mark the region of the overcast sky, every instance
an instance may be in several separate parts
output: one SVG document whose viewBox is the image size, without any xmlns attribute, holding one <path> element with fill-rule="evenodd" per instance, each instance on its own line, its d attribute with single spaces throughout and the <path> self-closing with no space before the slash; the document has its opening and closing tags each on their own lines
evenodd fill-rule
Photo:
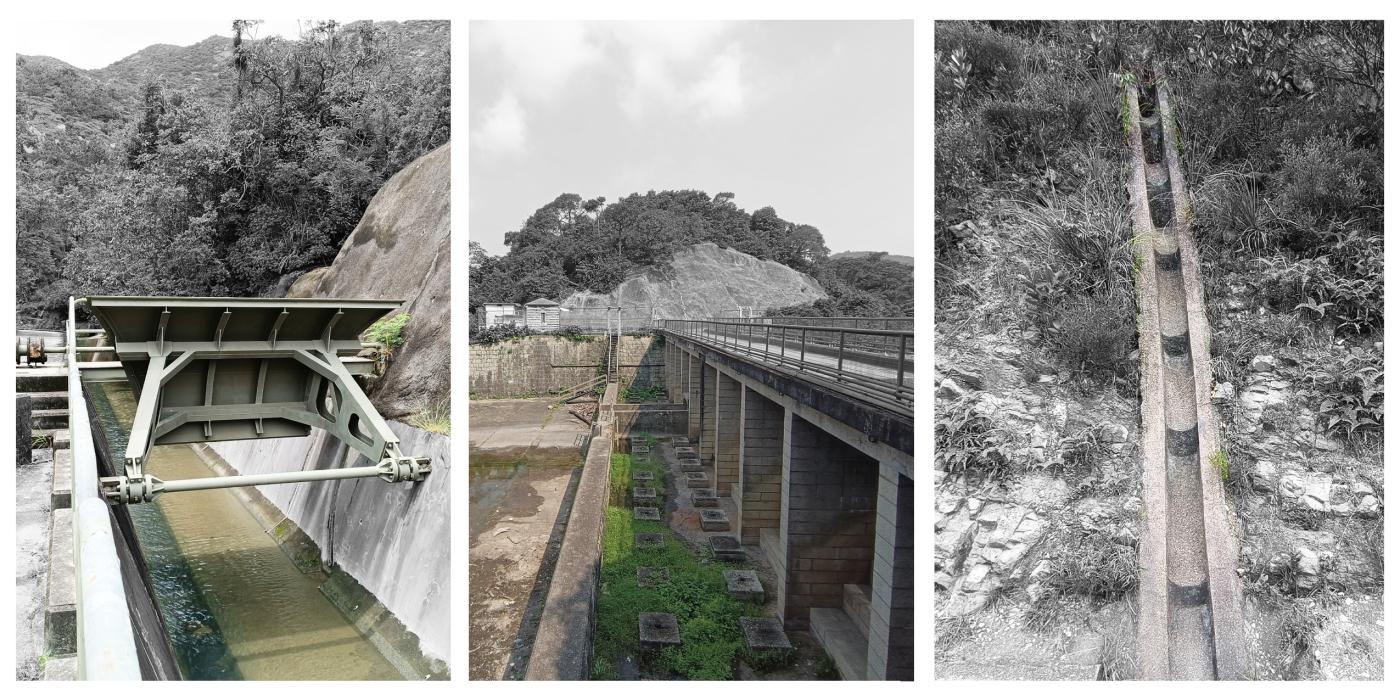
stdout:
<svg viewBox="0 0 1400 700">
<path fill-rule="evenodd" d="M 913 255 L 913 28 L 910 22 L 793 22 L 549 23 L 527 22 L 472 22 L 470 29 L 471 237 L 495 253 L 504 253 L 503 235 L 562 192 L 605 197 L 610 202 L 637 191 L 686 188 L 735 193 L 738 206 L 751 211 L 771 204 L 784 219 L 819 227 L 831 251 L 876 250 Z"/>
<path fill-rule="evenodd" d="M 104 67 L 154 44 L 189 46 L 213 35 L 232 36 L 232 20 L 20 20 L 14 35 L 17 54 L 26 55 L 41 55 L 56 58 L 76 67 L 90 70 Z M 254 35 L 261 38 L 276 35 L 292 38 L 299 36 L 297 20 L 269 20 L 258 26 Z"/>
</svg>

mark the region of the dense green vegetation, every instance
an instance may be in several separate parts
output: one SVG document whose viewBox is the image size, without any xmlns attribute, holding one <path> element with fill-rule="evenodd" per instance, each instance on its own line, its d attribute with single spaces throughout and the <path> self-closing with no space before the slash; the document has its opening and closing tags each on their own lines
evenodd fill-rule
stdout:
<svg viewBox="0 0 1400 700">
<path fill-rule="evenodd" d="M 155 46 L 102 71 L 80 71 L 51 59 L 19 58 L 17 137 L 18 322 L 52 326 L 62 316 L 69 294 L 264 295 L 296 273 L 330 262 L 381 184 L 410 161 L 448 140 L 450 120 L 449 41 L 447 22 L 315 24 L 298 39 L 247 39 L 255 23 L 239 21 L 221 49 L 233 53 L 221 68 L 209 64 L 214 38 L 187 49 Z M 140 86 L 124 81 L 144 75 Z"/>
<path fill-rule="evenodd" d="M 710 195 L 697 190 L 670 190 L 628 195 L 608 205 L 602 197 L 585 200 L 577 194 L 562 194 L 526 219 L 519 230 L 506 233 L 505 240 L 510 249 L 506 255 L 490 256 L 480 244 L 471 243 L 470 299 L 472 303 L 497 302 L 523 303 L 539 297 L 561 299 L 575 291 L 610 292 L 629 275 L 646 266 L 667 264 L 675 251 L 705 241 L 783 264 L 816 277 L 832 297 L 816 305 L 781 311 L 792 314 L 905 316 L 913 314 L 912 267 L 886 260 L 878 253 L 858 258 L 829 259 L 825 240 L 817 227 L 783 220 L 771 206 L 750 213 L 734 205 L 732 192 Z"/>
<path fill-rule="evenodd" d="M 610 502 L 606 512 L 601 575 L 594 638 L 594 679 L 617 679 L 617 662 L 625 657 L 636 659 L 646 677 L 723 680 L 732 678 L 735 660 L 743 656 L 754 668 L 769 668 L 775 661 L 747 651 L 738 618 L 762 615 L 759 605 L 737 600 L 728 595 L 721 563 L 702 560 L 663 523 L 634 520 L 630 505 L 633 462 L 629 455 L 613 455 L 610 479 Z M 677 616 L 683 645 L 658 651 L 641 651 L 638 638 L 638 615 L 643 612 L 667 612 Z M 669 580 L 647 587 L 638 586 L 637 570 L 640 566 L 669 568 Z M 662 533 L 664 546 L 654 549 L 637 549 L 633 538 L 640 533 Z M 659 476 L 665 471 L 649 460 L 635 466 L 652 466 Z M 662 482 L 657 490 L 664 495 L 666 485 Z"/>
<path fill-rule="evenodd" d="M 1030 331 L 1062 366 L 1130 377 L 1133 336 L 1132 257 L 1118 103 L 1120 81 L 1155 79 L 1148 62 L 1156 61 L 1173 87 L 1179 131 L 1213 321 L 1231 296 L 1268 311 L 1216 326 L 1212 346 L 1218 378 L 1229 382 L 1261 347 L 1298 345 L 1299 333 L 1318 336 L 1322 348 L 1337 340 L 1356 347 L 1349 353 L 1320 353 L 1314 358 L 1334 389 L 1343 384 L 1349 397 L 1333 396 L 1323 411 L 1342 411 L 1340 433 L 1379 426 L 1380 354 L 1369 347 L 1382 330 L 1382 36 L 1378 22 L 942 22 L 937 25 L 936 304 L 940 322 L 1000 318 Z"/>
</svg>

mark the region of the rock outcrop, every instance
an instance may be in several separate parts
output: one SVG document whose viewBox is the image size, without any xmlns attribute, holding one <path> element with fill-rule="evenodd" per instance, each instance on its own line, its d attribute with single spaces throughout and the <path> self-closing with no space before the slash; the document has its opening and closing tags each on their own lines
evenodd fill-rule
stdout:
<svg viewBox="0 0 1400 700">
<path fill-rule="evenodd" d="M 450 396 L 450 173 L 450 142 L 416 160 L 388 180 L 369 204 L 361 220 L 329 267 L 309 271 L 292 284 L 288 297 L 403 299 L 401 310 L 412 315 L 404 330 L 405 345 L 393 354 L 384 376 L 371 387 L 370 396 L 381 413 L 389 418 L 402 418 L 447 401 Z"/>
<path fill-rule="evenodd" d="M 626 279 L 611 293 L 580 292 L 569 296 L 560 305 L 567 310 L 614 306 L 650 307 L 654 318 L 705 318 L 717 316 L 738 316 L 740 307 L 761 313 L 766 309 L 808 303 L 825 297 L 826 293 L 814 278 L 776 262 L 765 260 L 711 243 L 700 243 L 676 252 L 668 264 L 654 266 Z M 560 322 L 569 323 L 566 315 Z"/>
</svg>

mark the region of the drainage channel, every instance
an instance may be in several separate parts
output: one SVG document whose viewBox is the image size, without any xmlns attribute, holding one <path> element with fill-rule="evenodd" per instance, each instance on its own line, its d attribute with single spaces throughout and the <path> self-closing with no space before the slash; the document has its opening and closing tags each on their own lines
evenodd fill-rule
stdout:
<svg viewBox="0 0 1400 700">
<path fill-rule="evenodd" d="M 167 495 L 150 504 L 131 506 L 129 511 L 148 567 L 154 595 L 185 678 L 205 680 L 266 679 L 344 680 L 399 679 L 403 678 L 319 590 L 319 572 L 301 572 L 231 491 L 221 489 Z M 89 384 L 91 400 L 113 454 L 125 451 L 128 427 L 135 412 L 135 397 L 125 383 Z M 179 445 L 154 448 L 149 465 L 159 478 L 191 478 L 215 475 L 188 446 Z"/>
<path fill-rule="evenodd" d="M 1144 469 L 1146 523 L 1143 535 L 1140 650 L 1146 678 L 1197 680 L 1238 677 L 1239 667 L 1235 606 L 1234 543 L 1220 496 L 1220 483 L 1210 458 L 1218 441 L 1216 421 L 1210 407 L 1210 361 L 1206 351 L 1208 335 L 1189 220 L 1179 220 L 1188 212 L 1177 141 L 1164 81 L 1140 93 L 1136 85 L 1128 85 L 1124 106 L 1127 113 L 1135 182 L 1131 183 L 1136 230 L 1150 229 L 1150 235 L 1140 236 L 1139 259 L 1150 266 L 1137 271 L 1143 315 L 1141 346 L 1155 355 L 1143 361 L 1143 431 L 1158 439 L 1145 442 Z"/>
</svg>

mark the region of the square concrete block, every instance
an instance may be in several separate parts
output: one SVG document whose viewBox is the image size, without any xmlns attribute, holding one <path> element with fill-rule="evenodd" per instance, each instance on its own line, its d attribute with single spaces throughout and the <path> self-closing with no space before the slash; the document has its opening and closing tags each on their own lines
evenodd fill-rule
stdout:
<svg viewBox="0 0 1400 700">
<path fill-rule="evenodd" d="M 707 487 L 710 482 L 708 473 L 697 471 L 684 472 L 684 476 L 687 481 L 687 485 L 693 488 L 702 488 Z"/>
<path fill-rule="evenodd" d="M 701 530 L 705 531 L 725 531 L 729 530 L 729 521 L 724 510 L 716 508 L 712 509 L 702 509 L 700 513 Z"/>
<path fill-rule="evenodd" d="M 649 612 L 639 614 L 639 639 L 642 647 L 655 649 L 670 646 L 679 646 L 681 642 L 679 627 L 675 616 L 669 613 Z"/>
<path fill-rule="evenodd" d="M 645 444 L 632 444 L 632 453 L 635 455 L 645 455 L 650 453 L 650 447 Z"/>
<path fill-rule="evenodd" d="M 701 460 L 697 459 L 682 459 L 678 461 L 679 466 L 684 470 L 699 470 L 702 466 Z"/>
<path fill-rule="evenodd" d="M 738 599 L 762 603 L 765 599 L 765 592 L 758 577 L 757 572 L 753 570 L 727 570 L 723 572 L 725 577 L 728 591 L 732 596 Z"/>
<path fill-rule="evenodd" d="M 655 507 L 634 507 L 634 519 L 646 521 L 660 521 L 660 516 L 659 509 Z"/>
<path fill-rule="evenodd" d="M 642 533 L 634 536 L 634 546 L 638 549 L 658 549 L 664 547 L 664 536 L 660 533 Z"/>
<path fill-rule="evenodd" d="M 638 585 L 644 588 L 649 588 L 670 581 L 670 573 L 668 568 L 664 567 L 638 567 L 636 573 Z"/>
<path fill-rule="evenodd" d="M 698 508 L 714 508 L 719 506 L 719 499 L 714 489 L 708 488 L 696 489 L 692 492 L 692 505 Z"/>
<path fill-rule="evenodd" d="M 677 447 L 686 446 L 690 444 L 689 438 L 685 436 L 675 436 L 671 438 L 672 444 Z"/>
<path fill-rule="evenodd" d="M 782 621 L 775 617 L 756 618 L 742 617 L 740 622 L 748 649 L 755 651 L 787 650 L 793 648 L 784 631 Z"/>
<path fill-rule="evenodd" d="M 675 448 L 675 451 L 678 458 L 683 459 L 698 458 L 697 450 L 693 447 L 683 446 Z"/>
<path fill-rule="evenodd" d="M 654 473 L 650 471 L 638 471 L 633 473 L 632 477 L 633 481 L 646 483 L 650 483 L 654 478 Z"/>
<path fill-rule="evenodd" d="M 715 559 L 729 561 L 743 561 L 746 556 L 739 540 L 729 535 L 712 535 L 709 539 L 712 554 Z"/>
<path fill-rule="evenodd" d="M 632 494 L 634 502 L 652 504 L 657 497 L 657 489 L 649 487 L 634 487 Z"/>
</svg>

